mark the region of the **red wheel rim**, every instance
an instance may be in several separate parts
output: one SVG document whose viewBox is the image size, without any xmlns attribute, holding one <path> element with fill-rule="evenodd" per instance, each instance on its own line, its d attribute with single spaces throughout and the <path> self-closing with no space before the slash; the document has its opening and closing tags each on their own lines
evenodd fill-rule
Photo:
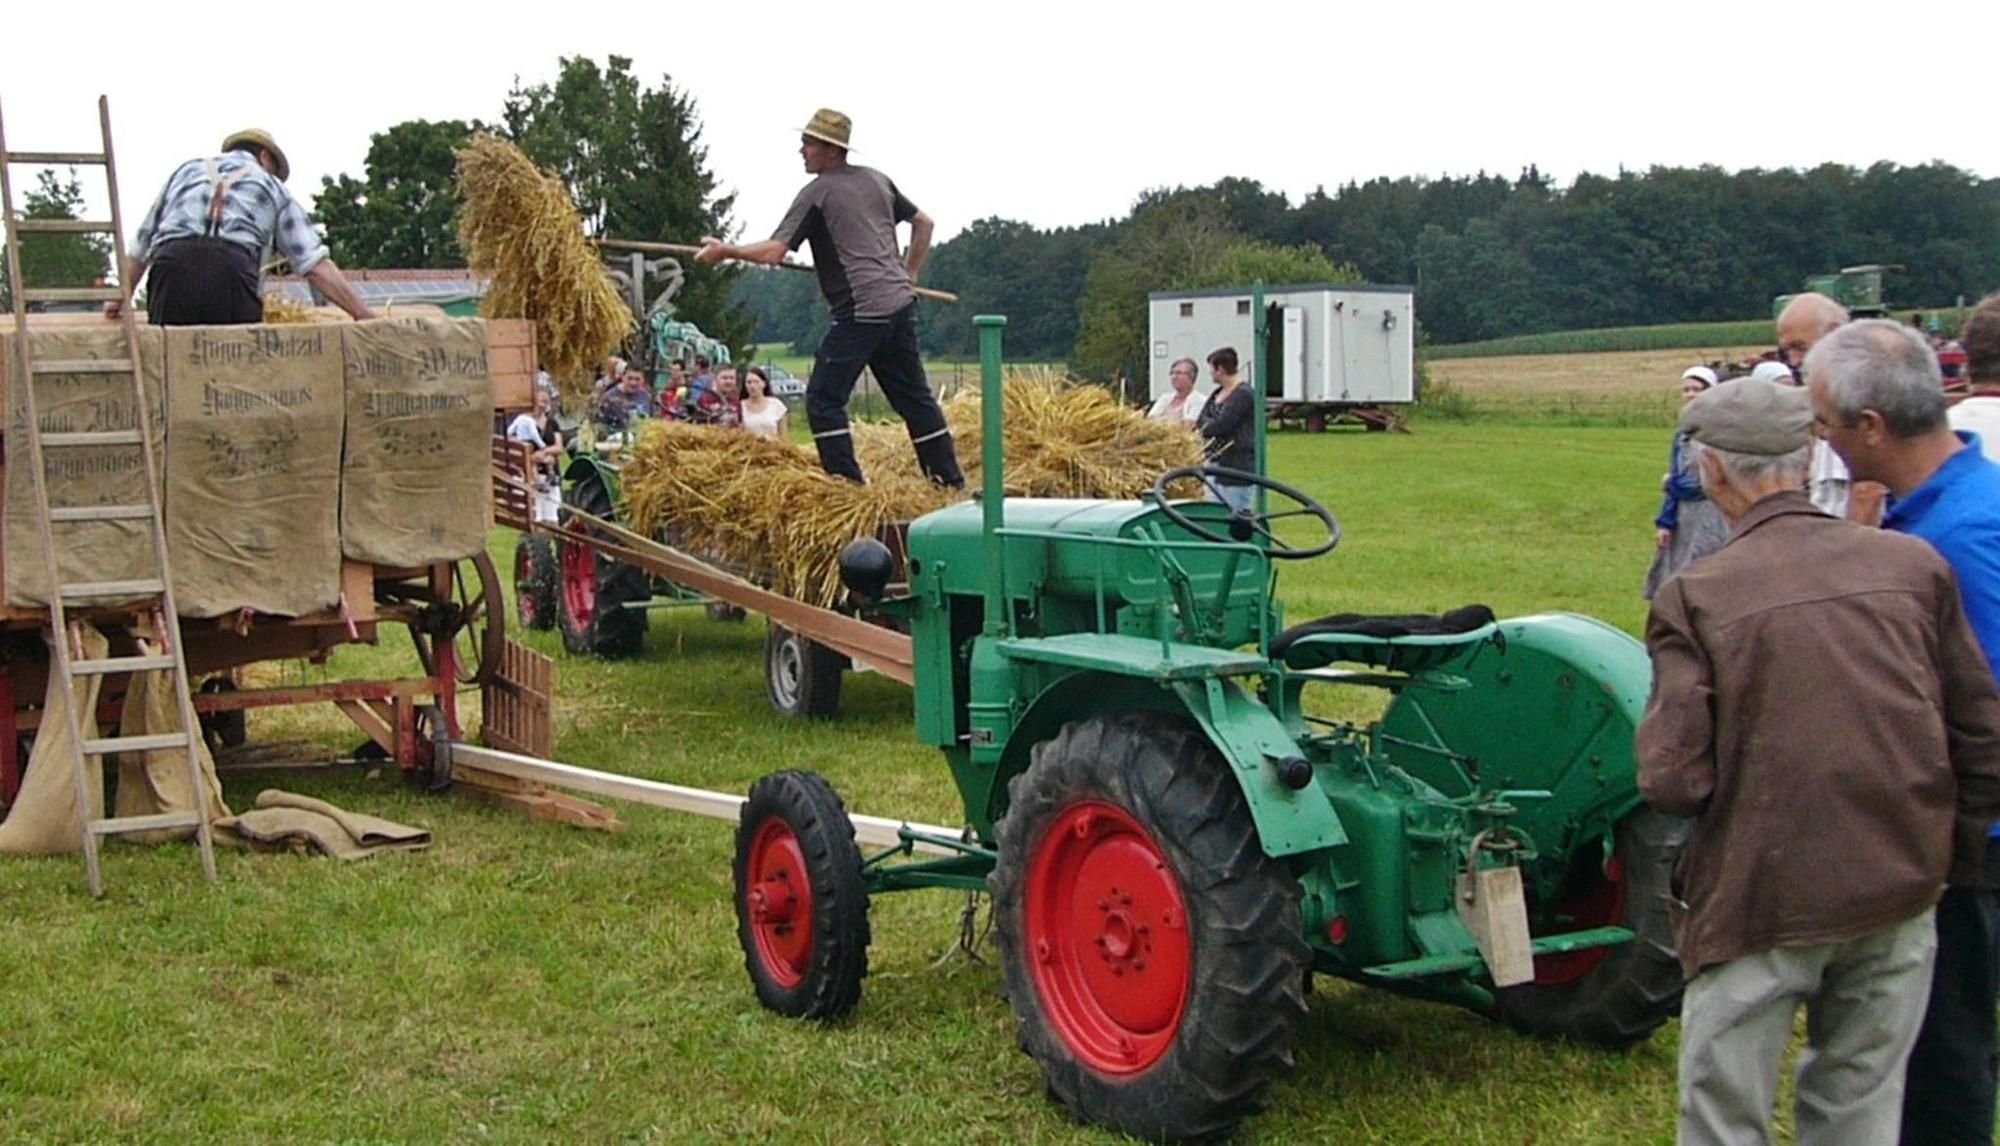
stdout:
<svg viewBox="0 0 2000 1146">
<path fill-rule="evenodd" d="M 801 983 L 810 964 L 813 928 L 812 894 L 803 852 L 795 834 L 783 820 L 771 816 L 760 823 L 753 836 L 745 874 L 744 899 L 757 956 L 771 980 L 785 989 Z"/>
<path fill-rule="evenodd" d="M 1626 895 L 1626 881 L 1621 862 L 1614 855 L 1600 867 L 1593 866 L 1587 879 L 1573 878 L 1545 916 L 1549 924 L 1534 929 L 1535 934 L 1558 934 L 1620 924 L 1623 920 Z M 1589 973 L 1610 953 L 1611 948 L 1601 946 L 1572 952 L 1545 954 L 1534 959 L 1535 981 L 1538 985 L 1560 985 L 1572 982 Z"/>
<path fill-rule="evenodd" d="M 567 544 L 562 547 L 561 572 L 562 590 L 568 615 L 578 629 L 588 628 L 594 619 L 595 607 L 595 565 L 593 552 L 580 545 Z"/>
<path fill-rule="evenodd" d="M 1077 1059 L 1100 1072 L 1125 1075 L 1146 1069 L 1168 1051 L 1183 1018 L 1191 983 L 1191 946 L 1184 903 L 1176 877 L 1151 834 L 1121 807 L 1088 799 L 1065 807 L 1035 843 L 1026 881 L 1022 957 L 1029 960 L 1044 1015 Z"/>
</svg>

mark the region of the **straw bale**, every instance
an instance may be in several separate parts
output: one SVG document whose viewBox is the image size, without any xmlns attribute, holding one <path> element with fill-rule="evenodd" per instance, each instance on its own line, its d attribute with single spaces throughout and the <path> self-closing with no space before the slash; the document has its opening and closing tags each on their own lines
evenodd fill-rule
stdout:
<svg viewBox="0 0 2000 1146">
<path fill-rule="evenodd" d="M 960 500 L 966 493 L 937 486 L 921 476 L 902 424 L 856 424 L 854 437 L 869 483 L 861 486 L 824 474 L 811 449 L 730 431 L 670 422 L 646 427 L 620 475 L 632 524 L 693 553 L 746 570 L 778 591 L 824 606 L 841 598 L 836 555 L 846 543 Z M 1177 424 L 1150 421 L 1093 386 L 1066 386 L 1047 372 L 1010 372 L 1003 387 L 1009 496 L 1133 499 L 1166 470 L 1200 461 L 1198 440 Z M 979 488 L 979 399 L 976 392 L 961 395 L 944 404 L 970 488 Z"/>
<path fill-rule="evenodd" d="M 461 199 L 459 233 L 470 269 L 491 279 L 480 313 L 488 318 L 526 318 L 534 322 L 539 361 L 569 397 L 588 398 L 595 366 L 630 334 L 635 319 L 609 279 L 561 179 L 536 167 L 514 144 L 483 132 L 455 154 Z"/>
</svg>

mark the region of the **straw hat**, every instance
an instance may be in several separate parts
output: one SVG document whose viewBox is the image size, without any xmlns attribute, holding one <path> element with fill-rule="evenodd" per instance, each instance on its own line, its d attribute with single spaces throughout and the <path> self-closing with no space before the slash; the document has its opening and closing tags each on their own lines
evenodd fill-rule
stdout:
<svg viewBox="0 0 2000 1146">
<path fill-rule="evenodd" d="M 801 130 L 803 134 L 846 150 L 850 148 L 851 121 L 847 115 L 822 107 L 815 112 L 810 122 Z"/>
<path fill-rule="evenodd" d="M 223 140 L 221 149 L 226 152 L 245 144 L 256 146 L 268 153 L 276 169 L 275 175 L 281 182 L 288 181 L 290 169 L 287 157 L 269 133 L 259 129 L 250 128 L 234 132 Z"/>
</svg>

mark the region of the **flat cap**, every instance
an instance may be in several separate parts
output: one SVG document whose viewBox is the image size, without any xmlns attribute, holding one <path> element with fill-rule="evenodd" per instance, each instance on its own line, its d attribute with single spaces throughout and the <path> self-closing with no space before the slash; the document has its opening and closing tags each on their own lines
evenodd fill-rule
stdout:
<svg viewBox="0 0 2000 1146">
<path fill-rule="evenodd" d="M 1723 383 L 1704 392 L 1683 406 L 1679 426 L 1693 441 L 1722 450 L 1748 455 L 1779 456 L 1804 448 L 1811 442 L 1812 412 L 1805 389 L 1755 378 L 1743 378 Z"/>
</svg>

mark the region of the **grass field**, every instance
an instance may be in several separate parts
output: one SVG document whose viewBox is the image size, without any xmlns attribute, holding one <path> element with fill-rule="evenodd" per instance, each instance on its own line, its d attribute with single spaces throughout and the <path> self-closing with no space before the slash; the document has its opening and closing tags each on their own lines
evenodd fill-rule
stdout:
<svg viewBox="0 0 2000 1146">
<path fill-rule="evenodd" d="M 423 797 L 392 775 L 349 769 L 228 773 L 232 805 L 276 785 L 434 830 L 434 849 L 343 866 L 313 858 L 224 854 L 219 884 L 204 886 L 189 849 L 109 848 L 106 899 L 89 899 L 77 858 L 1 859 L 0 1114 L 8 1141 L 143 1142 L 1111 1142 L 1110 1135 L 1073 1125 L 1043 1097 L 1038 1070 L 1017 1051 L 993 961 L 932 963 L 952 945 L 961 899 L 939 891 L 876 900 L 871 974 L 858 1012 L 830 1029 L 784 1021 L 757 1007 L 742 970 L 730 903 L 731 826 L 657 810 L 621 808 L 628 830 L 613 836 L 532 823 L 458 796 Z M 1503 614 L 1553 608 L 1587 611 L 1635 632 L 1664 432 L 1653 429 L 1474 423 L 1423 423 L 1417 434 L 1286 434 L 1273 439 L 1274 472 L 1320 496 L 1343 518 L 1348 538 L 1331 557 L 1286 568 L 1280 586 L 1294 620 L 1334 610 L 1429 610 L 1482 600 Z M 1245 1137 L 1261 1142 L 1656 1143 L 1673 1137 L 1675 1026 L 1623 1055 L 1526 1040 L 1468 1013 L 1321 981 L 1292 1074 Z M 942 760 L 911 740 L 907 689 L 874 676 L 851 676 L 842 719 L 812 726 L 774 719 L 761 693 L 761 621 L 729 625 L 686 611 L 656 615 L 644 657 L 620 664 L 562 657 L 550 633 L 527 640 L 560 658 L 559 759 L 733 792 L 767 769 L 810 766 L 828 774 L 858 811 L 951 823 L 958 811 Z M 252 714 L 252 741 L 326 758 L 357 739 L 336 715 L 304 712 Z M 378 648 L 341 649 L 329 670 L 288 668 L 288 680 L 399 671 L 409 658 L 396 631 Z"/>
</svg>

